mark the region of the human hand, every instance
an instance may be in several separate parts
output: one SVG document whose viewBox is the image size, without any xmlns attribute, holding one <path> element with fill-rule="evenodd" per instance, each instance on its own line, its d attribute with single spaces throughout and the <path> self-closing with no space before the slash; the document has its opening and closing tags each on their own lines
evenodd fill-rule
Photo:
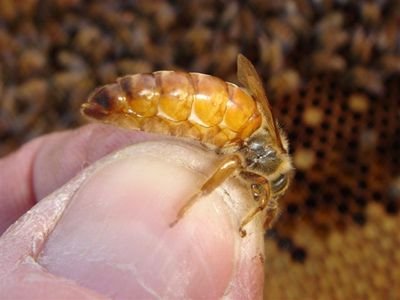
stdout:
<svg viewBox="0 0 400 300">
<path fill-rule="evenodd" d="M 182 220 L 172 228 L 168 226 L 185 200 L 197 190 L 219 157 L 200 148 L 135 131 L 127 131 L 103 125 L 89 125 L 76 130 L 51 134 L 32 141 L 13 154 L 0 160 L 0 233 L 23 214 L 0 238 L 0 299 L 150 299 L 154 298 L 171 299 L 262 299 L 263 279 L 263 236 L 260 219 L 248 225 L 246 238 L 240 238 L 238 230 L 239 221 L 251 204 L 246 202 L 245 189 L 234 179 L 230 179 L 216 190 L 196 203 Z M 96 162 L 105 155 L 131 144 L 133 145 Z M 87 164 L 92 166 L 82 170 Z"/>
</svg>

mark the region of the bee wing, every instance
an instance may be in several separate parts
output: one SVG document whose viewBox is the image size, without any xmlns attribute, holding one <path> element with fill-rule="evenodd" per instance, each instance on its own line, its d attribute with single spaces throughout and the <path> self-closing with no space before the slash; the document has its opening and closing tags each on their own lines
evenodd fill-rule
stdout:
<svg viewBox="0 0 400 300">
<path fill-rule="evenodd" d="M 285 152 L 282 141 L 280 136 L 275 118 L 272 112 L 271 106 L 265 93 L 262 82 L 255 68 L 251 62 L 243 55 L 239 53 L 237 60 L 237 75 L 239 82 L 251 92 L 255 98 L 260 104 L 263 110 L 264 114 L 266 118 L 267 126 L 269 131 L 281 149 Z"/>
</svg>

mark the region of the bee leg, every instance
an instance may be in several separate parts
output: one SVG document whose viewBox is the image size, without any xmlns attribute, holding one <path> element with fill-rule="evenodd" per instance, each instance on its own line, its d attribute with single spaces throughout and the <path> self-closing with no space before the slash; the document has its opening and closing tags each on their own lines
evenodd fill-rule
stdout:
<svg viewBox="0 0 400 300">
<path fill-rule="evenodd" d="M 278 212 L 278 203 L 276 199 L 272 199 L 272 197 L 268 202 L 266 210 L 266 217 L 264 223 L 264 228 L 268 228 L 267 229 L 271 227 L 273 222 L 275 221 L 275 218 Z"/>
<path fill-rule="evenodd" d="M 268 208 L 271 202 L 270 197 L 270 189 L 269 187 L 268 182 L 263 184 L 256 183 L 251 185 L 251 187 L 254 199 L 259 201 L 259 205 L 250 211 L 242 220 L 240 224 L 239 231 L 241 237 L 245 237 L 247 233 L 245 229 L 243 228 L 250 222 L 251 222 L 256 215 L 267 207 L 267 220 L 268 218 Z M 263 180 L 267 180 L 264 177 Z M 276 200 L 275 202 L 275 206 L 276 204 Z M 273 219 L 272 217 L 271 220 Z"/>
<path fill-rule="evenodd" d="M 206 195 L 210 193 L 228 178 L 237 170 L 242 167 L 242 162 L 240 158 L 236 155 L 229 155 L 224 158 L 214 172 L 206 181 L 196 193 L 182 206 L 178 212 L 176 219 L 169 225 L 172 227 L 181 219 L 194 203 L 202 196 Z"/>
</svg>

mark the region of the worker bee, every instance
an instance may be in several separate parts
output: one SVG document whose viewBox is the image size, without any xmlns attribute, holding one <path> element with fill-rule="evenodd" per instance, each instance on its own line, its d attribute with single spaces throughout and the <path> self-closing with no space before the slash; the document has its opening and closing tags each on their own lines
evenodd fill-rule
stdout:
<svg viewBox="0 0 400 300">
<path fill-rule="evenodd" d="M 288 143 L 282 130 L 278 126 L 263 88 L 261 80 L 254 67 L 248 59 L 239 54 L 237 61 L 237 77 L 244 88 L 209 75 L 198 73 L 189 73 L 173 71 L 159 71 L 148 74 L 129 75 L 118 79 L 116 83 L 106 85 L 95 90 L 82 106 L 81 112 L 88 118 L 123 127 L 196 140 L 221 156 L 221 160 L 213 172 L 199 189 L 181 208 L 171 226 L 179 221 L 200 196 L 208 194 L 231 176 L 237 176 L 243 180 L 251 192 L 258 205 L 241 220 L 239 231 L 243 237 L 246 233 L 244 227 L 253 219 L 256 214 L 265 210 L 265 227 L 269 226 L 277 211 L 277 201 L 287 189 L 291 178 L 292 163 L 288 153 Z"/>
</svg>

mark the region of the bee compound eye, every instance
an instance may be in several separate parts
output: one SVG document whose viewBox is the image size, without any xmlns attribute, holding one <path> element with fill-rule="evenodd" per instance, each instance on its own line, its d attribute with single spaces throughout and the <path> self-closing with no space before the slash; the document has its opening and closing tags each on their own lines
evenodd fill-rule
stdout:
<svg viewBox="0 0 400 300">
<path fill-rule="evenodd" d="M 271 182 L 271 188 L 275 194 L 281 191 L 287 186 L 288 182 L 287 176 L 283 174 L 281 174 L 278 178 Z"/>
</svg>

